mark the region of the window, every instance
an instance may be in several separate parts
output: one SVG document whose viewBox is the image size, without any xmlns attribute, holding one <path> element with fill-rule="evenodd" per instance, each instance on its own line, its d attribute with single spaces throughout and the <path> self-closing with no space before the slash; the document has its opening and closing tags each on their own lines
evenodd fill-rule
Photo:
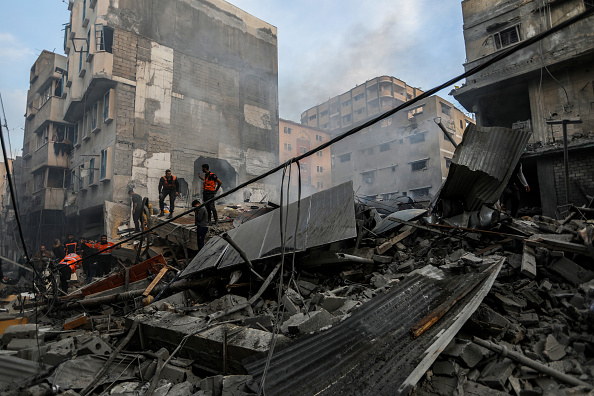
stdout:
<svg viewBox="0 0 594 396">
<path fill-rule="evenodd" d="M 289 127 L 285 126 L 284 129 L 284 133 L 289 134 L 291 134 L 292 129 Z"/>
<path fill-rule="evenodd" d="M 320 117 L 323 117 L 327 115 L 328 114 L 328 110 L 325 110 L 320 113 Z"/>
<path fill-rule="evenodd" d="M 392 173 L 393 172 L 397 171 L 396 170 L 396 166 L 391 166 Z"/>
<path fill-rule="evenodd" d="M 317 182 L 317 188 L 323 188 L 323 182 Z"/>
<path fill-rule="evenodd" d="M 91 158 L 89 162 L 89 180 L 88 184 L 91 185 L 93 185 L 95 181 L 95 158 Z"/>
<path fill-rule="evenodd" d="M 351 153 L 345 153 L 347 154 L 340 155 L 338 156 L 341 163 L 343 162 L 347 162 L 351 160 Z"/>
<path fill-rule="evenodd" d="M 84 183 L 82 178 L 83 174 L 83 170 L 84 166 L 83 165 L 79 165 L 78 168 L 78 188 L 79 190 L 84 188 Z"/>
<path fill-rule="evenodd" d="M 86 0 L 83 0 L 82 5 L 82 18 L 83 24 L 86 17 Z"/>
<path fill-rule="evenodd" d="M 362 181 L 368 184 L 373 184 L 375 181 L 375 171 L 371 171 L 367 172 L 363 172 L 362 175 Z"/>
<path fill-rule="evenodd" d="M 364 93 L 363 93 L 356 95 L 354 98 L 355 102 L 356 101 L 360 100 L 364 98 Z"/>
<path fill-rule="evenodd" d="M 463 122 L 461 119 L 460 122 L 460 128 L 463 129 L 464 128 L 463 124 Z"/>
<path fill-rule="evenodd" d="M 413 171 L 418 171 L 423 170 L 427 168 L 427 160 L 419 160 L 421 161 L 416 161 L 411 163 L 412 172 Z"/>
<path fill-rule="evenodd" d="M 87 37 L 86 56 L 87 61 L 90 61 L 89 55 L 90 51 L 91 37 L 91 30 L 90 27 L 87 33 Z"/>
<path fill-rule="evenodd" d="M 311 116 L 309 116 L 309 120 L 311 121 L 317 118 L 317 115 L 315 114 Z"/>
<path fill-rule="evenodd" d="M 342 117 L 343 124 L 344 123 L 350 123 L 352 119 L 352 115 L 350 114 L 347 115 Z"/>
<path fill-rule="evenodd" d="M 415 116 L 423 113 L 424 107 L 424 105 L 421 105 L 409 110 L 408 111 L 408 118 L 409 120 L 413 118 Z"/>
<path fill-rule="evenodd" d="M 284 149 L 287 150 L 288 150 L 288 148 L 287 143 L 284 143 Z"/>
<path fill-rule="evenodd" d="M 445 115 L 450 116 L 451 112 L 451 106 L 449 106 L 441 102 L 440 101 L 441 108 L 441 112 Z"/>
<path fill-rule="evenodd" d="M 98 107 L 96 102 L 95 104 L 91 105 L 89 110 L 90 114 L 90 127 L 91 131 L 95 131 L 98 127 L 98 119 L 97 115 Z"/>
<path fill-rule="evenodd" d="M 324 129 L 328 129 L 329 125 L 330 124 L 326 123 L 322 125 L 321 128 Z"/>
<path fill-rule="evenodd" d="M 445 164 L 447 169 L 449 169 L 452 162 L 452 159 L 450 158 L 445 157 Z"/>
<path fill-rule="evenodd" d="M 321 151 L 317 151 L 316 154 L 318 157 L 322 157 L 322 153 L 324 152 Z"/>
<path fill-rule="evenodd" d="M 321 172 L 319 173 L 323 172 L 323 167 L 318 165 L 317 168 L 317 172 Z"/>
<path fill-rule="evenodd" d="M 307 170 L 307 165 L 306 163 L 302 163 L 300 164 L 301 170 Z"/>
<path fill-rule="evenodd" d="M 317 134 L 316 135 L 316 141 L 318 141 L 322 142 L 322 136 Z"/>
<path fill-rule="evenodd" d="M 356 111 L 357 114 L 362 114 L 364 111 L 364 109 L 362 108 L 357 110 Z"/>
<path fill-rule="evenodd" d="M 105 51 L 105 38 L 103 26 L 102 24 L 95 24 L 95 51 L 97 52 L 101 51 Z"/>
<path fill-rule="evenodd" d="M 73 139 L 73 145 L 75 145 L 75 146 L 79 144 L 79 124 L 78 122 L 74 124 Z"/>
<path fill-rule="evenodd" d="M 409 137 L 411 145 L 412 144 L 414 144 L 419 143 L 425 141 L 425 133 L 418 133 L 413 135 L 412 135 Z"/>
<path fill-rule="evenodd" d="M 89 114 L 90 113 L 86 112 L 83 117 L 82 126 L 82 135 L 83 139 L 88 139 L 89 137 L 88 131 L 89 123 Z"/>
<path fill-rule="evenodd" d="M 342 103 L 342 107 L 347 107 L 351 105 L 351 100 L 348 100 Z"/>
<path fill-rule="evenodd" d="M 75 189 L 76 173 L 76 171 L 74 170 L 71 171 L 70 180 L 70 184 L 69 188 L 73 190 Z"/>
<path fill-rule="evenodd" d="M 496 47 L 498 49 L 504 48 L 520 41 L 521 41 L 520 29 L 520 25 L 516 25 L 511 27 L 494 34 L 493 36 Z"/>
<path fill-rule="evenodd" d="M 83 69 L 82 70 L 82 65 L 83 53 L 81 52 L 78 54 L 80 55 L 79 60 L 79 75 L 80 73 Z"/>
<path fill-rule="evenodd" d="M 380 147 L 380 152 L 382 152 L 389 151 L 390 149 L 390 144 L 389 142 L 387 143 L 381 144 Z"/>
<path fill-rule="evenodd" d="M 40 97 L 40 103 L 39 107 L 41 108 L 51 97 L 52 96 L 51 94 L 52 88 L 50 84 L 42 93 Z"/>
<path fill-rule="evenodd" d="M 104 97 L 103 106 L 103 120 L 104 122 L 108 120 L 109 118 L 109 114 L 110 96 L 110 92 L 107 92 Z"/>
<path fill-rule="evenodd" d="M 284 149 L 288 151 L 291 151 L 292 149 L 292 147 L 290 143 L 284 143 Z"/>
<path fill-rule="evenodd" d="M 100 178 L 101 180 L 107 178 L 107 149 L 103 150 L 101 150 L 100 159 Z"/>
</svg>

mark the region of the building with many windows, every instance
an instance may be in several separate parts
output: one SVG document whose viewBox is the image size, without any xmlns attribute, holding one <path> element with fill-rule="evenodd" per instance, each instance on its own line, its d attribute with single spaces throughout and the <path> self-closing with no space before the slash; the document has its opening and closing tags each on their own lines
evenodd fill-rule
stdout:
<svg viewBox="0 0 594 396">
<path fill-rule="evenodd" d="M 317 128 L 308 127 L 288 120 L 279 119 L 279 155 L 280 163 L 284 163 L 290 159 L 306 152 L 321 145 L 330 139 L 330 134 Z M 331 148 L 326 148 L 309 157 L 302 159 L 299 165 L 300 167 L 302 194 L 304 196 L 326 189 L 332 186 L 331 164 Z M 299 173 L 295 164 L 292 164 L 291 185 L 296 187 L 298 183 Z M 291 191 L 297 193 L 296 188 Z"/>
<path fill-rule="evenodd" d="M 453 136 L 456 142 L 460 142 L 467 124 L 473 121 L 449 102 L 437 96 L 431 96 L 392 116 L 332 145 L 332 181 L 335 185 L 352 179 L 357 195 L 376 200 L 392 199 L 401 196 L 409 196 L 419 200 L 427 200 L 437 192 L 446 176 L 453 153 L 454 147 L 434 121 L 438 118 Z M 311 126 L 321 122 L 326 125 L 326 108 L 330 107 L 330 132 L 333 136 L 347 131 L 419 95 L 422 91 L 410 87 L 394 77 L 381 76 L 374 79 L 307 111 L 302 114 L 302 123 Z M 333 119 L 341 120 L 333 124 Z M 348 118 L 354 112 L 355 116 Z"/>
<path fill-rule="evenodd" d="M 453 91 L 454 97 L 469 111 L 475 113 L 478 125 L 530 129 L 533 134 L 521 161 L 532 192 L 522 196 L 524 204 L 530 207 L 542 207 L 543 214 L 552 217 L 563 215 L 556 209 L 568 201 L 579 205 L 588 203 L 588 195 L 594 194 L 594 157 L 591 152 L 594 145 L 594 31 L 594 14 L 590 15 L 536 43 L 521 50 L 468 78 L 463 86 Z M 554 1 L 505 1 L 463 0 L 462 5 L 467 62 L 463 65 L 468 70 L 483 63 L 504 51 L 579 14 L 592 11 L 593 5 L 591 1 L 576 0 Z M 560 122 L 579 119 L 582 123 L 568 125 L 570 189 L 568 197 L 565 191 L 562 126 Z"/>
<path fill-rule="evenodd" d="M 278 85 L 276 28 L 221 0 L 152 0 L 141 2 L 116 2 L 108 0 L 69 0 L 68 7 L 71 12 L 64 39 L 65 59 L 51 71 L 56 78 L 53 90 L 60 81 L 62 92 L 58 97 L 41 90 L 40 97 L 55 101 L 59 98 L 62 108 L 55 115 L 67 129 L 73 149 L 51 167 L 45 166 L 45 180 L 41 175 L 34 182 L 53 179 L 50 174 L 55 168 L 68 169 L 59 184 L 68 191 L 61 200 L 69 227 L 82 235 L 97 235 L 105 231 L 114 237 L 118 226 L 129 218 L 128 189 L 132 187 L 156 205 L 158 180 L 168 168 L 178 177 L 182 188 L 178 205 L 188 204 L 201 187 L 198 176 L 202 163 L 208 163 L 223 182 L 223 189 L 229 189 L 278 164 Z M 31 136 L 41 139 L 30 144 L 37 148 L 48 142 L 47 155 L 53 157 L 51 132 L 35 128 Z M 261 183 L 250 186 L 252 196 L 263 197 L 279 187 Z M 54 202 L 53 190 L 42 197 L 43 202 Z"/>
</svg>

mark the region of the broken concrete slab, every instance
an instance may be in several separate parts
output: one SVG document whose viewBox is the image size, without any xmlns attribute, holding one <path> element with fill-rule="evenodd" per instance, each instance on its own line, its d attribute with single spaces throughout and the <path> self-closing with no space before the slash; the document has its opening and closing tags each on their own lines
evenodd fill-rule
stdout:
<svg viewBox="0 0 594 396">
<path fill-rule="evenodd" d="M 535 253 L 533 248 L 524 244 L 523 248 L 523 252 L 521 265 L 520 272 L 524 275 L 532 279 L 536 277 L 537 272 L 536 265 L 536 260 Z"/>
<path fill-rule="evenodd" d="M 475 367 L 483 358 L 486 352 L 482 348 L 468 340 L 454 339 L 446 348 L 443 353 L 444 355 L 453 357 L 458 358 L 464 363 L 466 367 L 471 368 Z"/>
<path fill-rule="evenodd" d="M 71 358 L 73 356 L 75 349 L 74 338 L 65 338 L 65 339 L 52 343 L 48 345 L 48 349 L 43 355 L 43 363 L 48 365 L 55 366 L 60 364 L 67 359 Z"/>
<path fill-rule="evenodd" d="M 6 328 L 2 336 L 2 344 L 7 345 L 15 338 L 20 339 L 34 339 L 38 331 L 38 325 L 34 324 L 21 324 L 17 325 L 13 325 Z M 38 336 L 43 339 L 43 332 Z"/>
<path fill-rule="evenodd" d="M 110 355 L 113 349 L 112 347 L 105 342 L 99 337 L 92 337 L 82 343 L 78 350 L 77 355 L 80 356 L 89 354 L 102 355 Z"/>
<path fill-rule="evenodd" d="M 594 279 L 594 272 L 588 270 L 580 266 L 571 260 L 565 257 L 554 260 L 550 265 L 549 269 L 571 283 L 576 286 Z"/>
<path fill-rule="evenodd" d="M 300 313 L 292 316 L 280 326 L 283 333 L 290 334 L 307 333 L 316 332 L 324 328 L 332 326 L 336 321 L 335 317 L 324 309 L 319 310 L 306 313 Z"/>
<path fill-rule="evenodd" d="M 439 376 L 441 375 L 445 376 L 452 377 L 456 376 L 460 370 L 460 367 L 455 362 L 448 360 L 444 360 L 440 361 L 433 362 L 432 370 L 434 374 Z"/>
<path fill-rule="evenodd" d="M 481 373 L 480 381 L 486 385 L 492 388 L 500 390 L 504 390 L 505 385 L 508 379 L 511 375 L 514 367 L 513 363 L 511 359 L 506 358 L 501 361 L 493 361 L 487 364 Z"/>
<path fill-rule="evenodd" d="M 252 376 L 246 375 L 232 375 L 223 377 L 222 385 L 222 389 L 221 396 L 240 396 L 244 394 L 246 383 L 252 380 Z"/>
</svg>

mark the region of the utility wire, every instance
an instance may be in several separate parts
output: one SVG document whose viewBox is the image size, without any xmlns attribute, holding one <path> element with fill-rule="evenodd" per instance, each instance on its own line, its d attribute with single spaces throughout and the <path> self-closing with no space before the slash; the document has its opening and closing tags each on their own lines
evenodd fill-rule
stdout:
<svg viewBox="0 0 594 396">
<path fill-rule="evenodd" d="M 435 87 L 408 101 L 338 136 L 296 157 L 291 158 L 286 162 L 227 191 L 218 196 L 204 202 L 199 207 L 213 203 L 271 175 L 284 168 L 289 164 L 297 162 L 318 152 L 398 112 L 450 86 L 463 79 L 471 76 L 523 49 L 542 40 L 543 39 L 570 26 L 575 23 L 584 19 L 594 13 L 594 6 L 546 31 L 536 35 L 510 48 L 487 60 L 483 63 L 451 79 L 440 85 Z M 175 220 L 195 211 L 194 207 L 173 217 L 142 232 L 143 234 L 148 233 Z M 113 245 L 112 247 L 101 250 L 89 257 L 92 257 L 136 239 L 139 235 L 137 234 Z"/>
</svg>

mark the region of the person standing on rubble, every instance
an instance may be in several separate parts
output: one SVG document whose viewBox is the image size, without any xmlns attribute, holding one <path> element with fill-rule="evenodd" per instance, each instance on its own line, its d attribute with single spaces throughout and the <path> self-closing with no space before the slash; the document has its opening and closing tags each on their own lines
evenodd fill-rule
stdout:
<svg viewBox="0 0 594 396">
<path fill-rule="evenodd" d="M 168 219 L 171 219 L 173 216 L 175 199 L 179 194 L 179 183 L 176 176 L 172 175 L 171 170 L 167 169 L 164 176 L 161 177 L 158 187 L 159 197 L 160 212 L 158 217 L 162 217 L 164 214 L 164 201 L 167 196 L 171 197 L 170 198 L 170 206 Z"/>
<path fill-rule="evenodd" d="M 61 243 L 59 239 L 55 239 L 54 244 L 52 248 L 52 251 L 56 260 L 61 261 L 65 256 L 66 255 L 65 250 Z"/>
<path fill-rule="evenodd" d="M 520 186 L 522 186 L 526 193 L 530 192 L 530 187 L 523 173 L 521 162 L 518 162 L 507 185 L 503 191 L 501 199 L 502 209 L 512 217 L 517 217 L 521 199 L 520 194 Z"/>
<path fill-rule="evenodd" d="M 142 197 L 138 194 L 135 193 L 133 189 L 129 189 L 128 193 L 131 197 L 132 209 L 132 214 L 133 220 L 135 227 L 135 232 L 140 232 L 141 230 L 140 225 L 143 207 L 142 209 Z"/>
<path fill-rule="evenodd" d="M 111 271 L 112 259 L 113 259 L 112 252 L 112 248 L 115 244 L 107 241 L 107 235 L 103 234 L 105 235 L 101 235 L 100 242 L 96 243 L 94 247 L 99 253 L 97 257 L 98 267 L 97 269 L 98 271 L 97 275 L 101 276 L 107 274 Z"/>
<path fill-rule="evenodd" d="M 73 234 L 68 234 L 67 239 L 64 244 L 65 256 L 69 254 L 76 253 L 77 255 L 79 248 L 78 244 L 74 238 Z"/>
<path fill-rule="evenodd" d="M 198 252 L 202 249 L 204 245 L 206 235 L 208 231 L 208 216 L 206 208 L 204 205 L 199 206 L 200 202 L 197 198 L 192 202 L 192 206 L 197 208 L 195 211 L 195 223 L 197 235 L 197 240 Z"/>
<path fill-rule="evenodd" d="M 220 180 L 214 173 L 210 172 L 208 164 L 202 164 L 202 170 L 204 173 L 204 177 L 198 175 L 203 182 L 203 199 L 205 203 L 215 197 L 222 184 Z M 211 212 L 214 219 L 214 225 L 217 226 L 218 224 L 218 216 L 216 211 L 215 202 L 207 202 L 206 207 L 208 215 L 208 223 L 211 224 Z"/>
</svg>

